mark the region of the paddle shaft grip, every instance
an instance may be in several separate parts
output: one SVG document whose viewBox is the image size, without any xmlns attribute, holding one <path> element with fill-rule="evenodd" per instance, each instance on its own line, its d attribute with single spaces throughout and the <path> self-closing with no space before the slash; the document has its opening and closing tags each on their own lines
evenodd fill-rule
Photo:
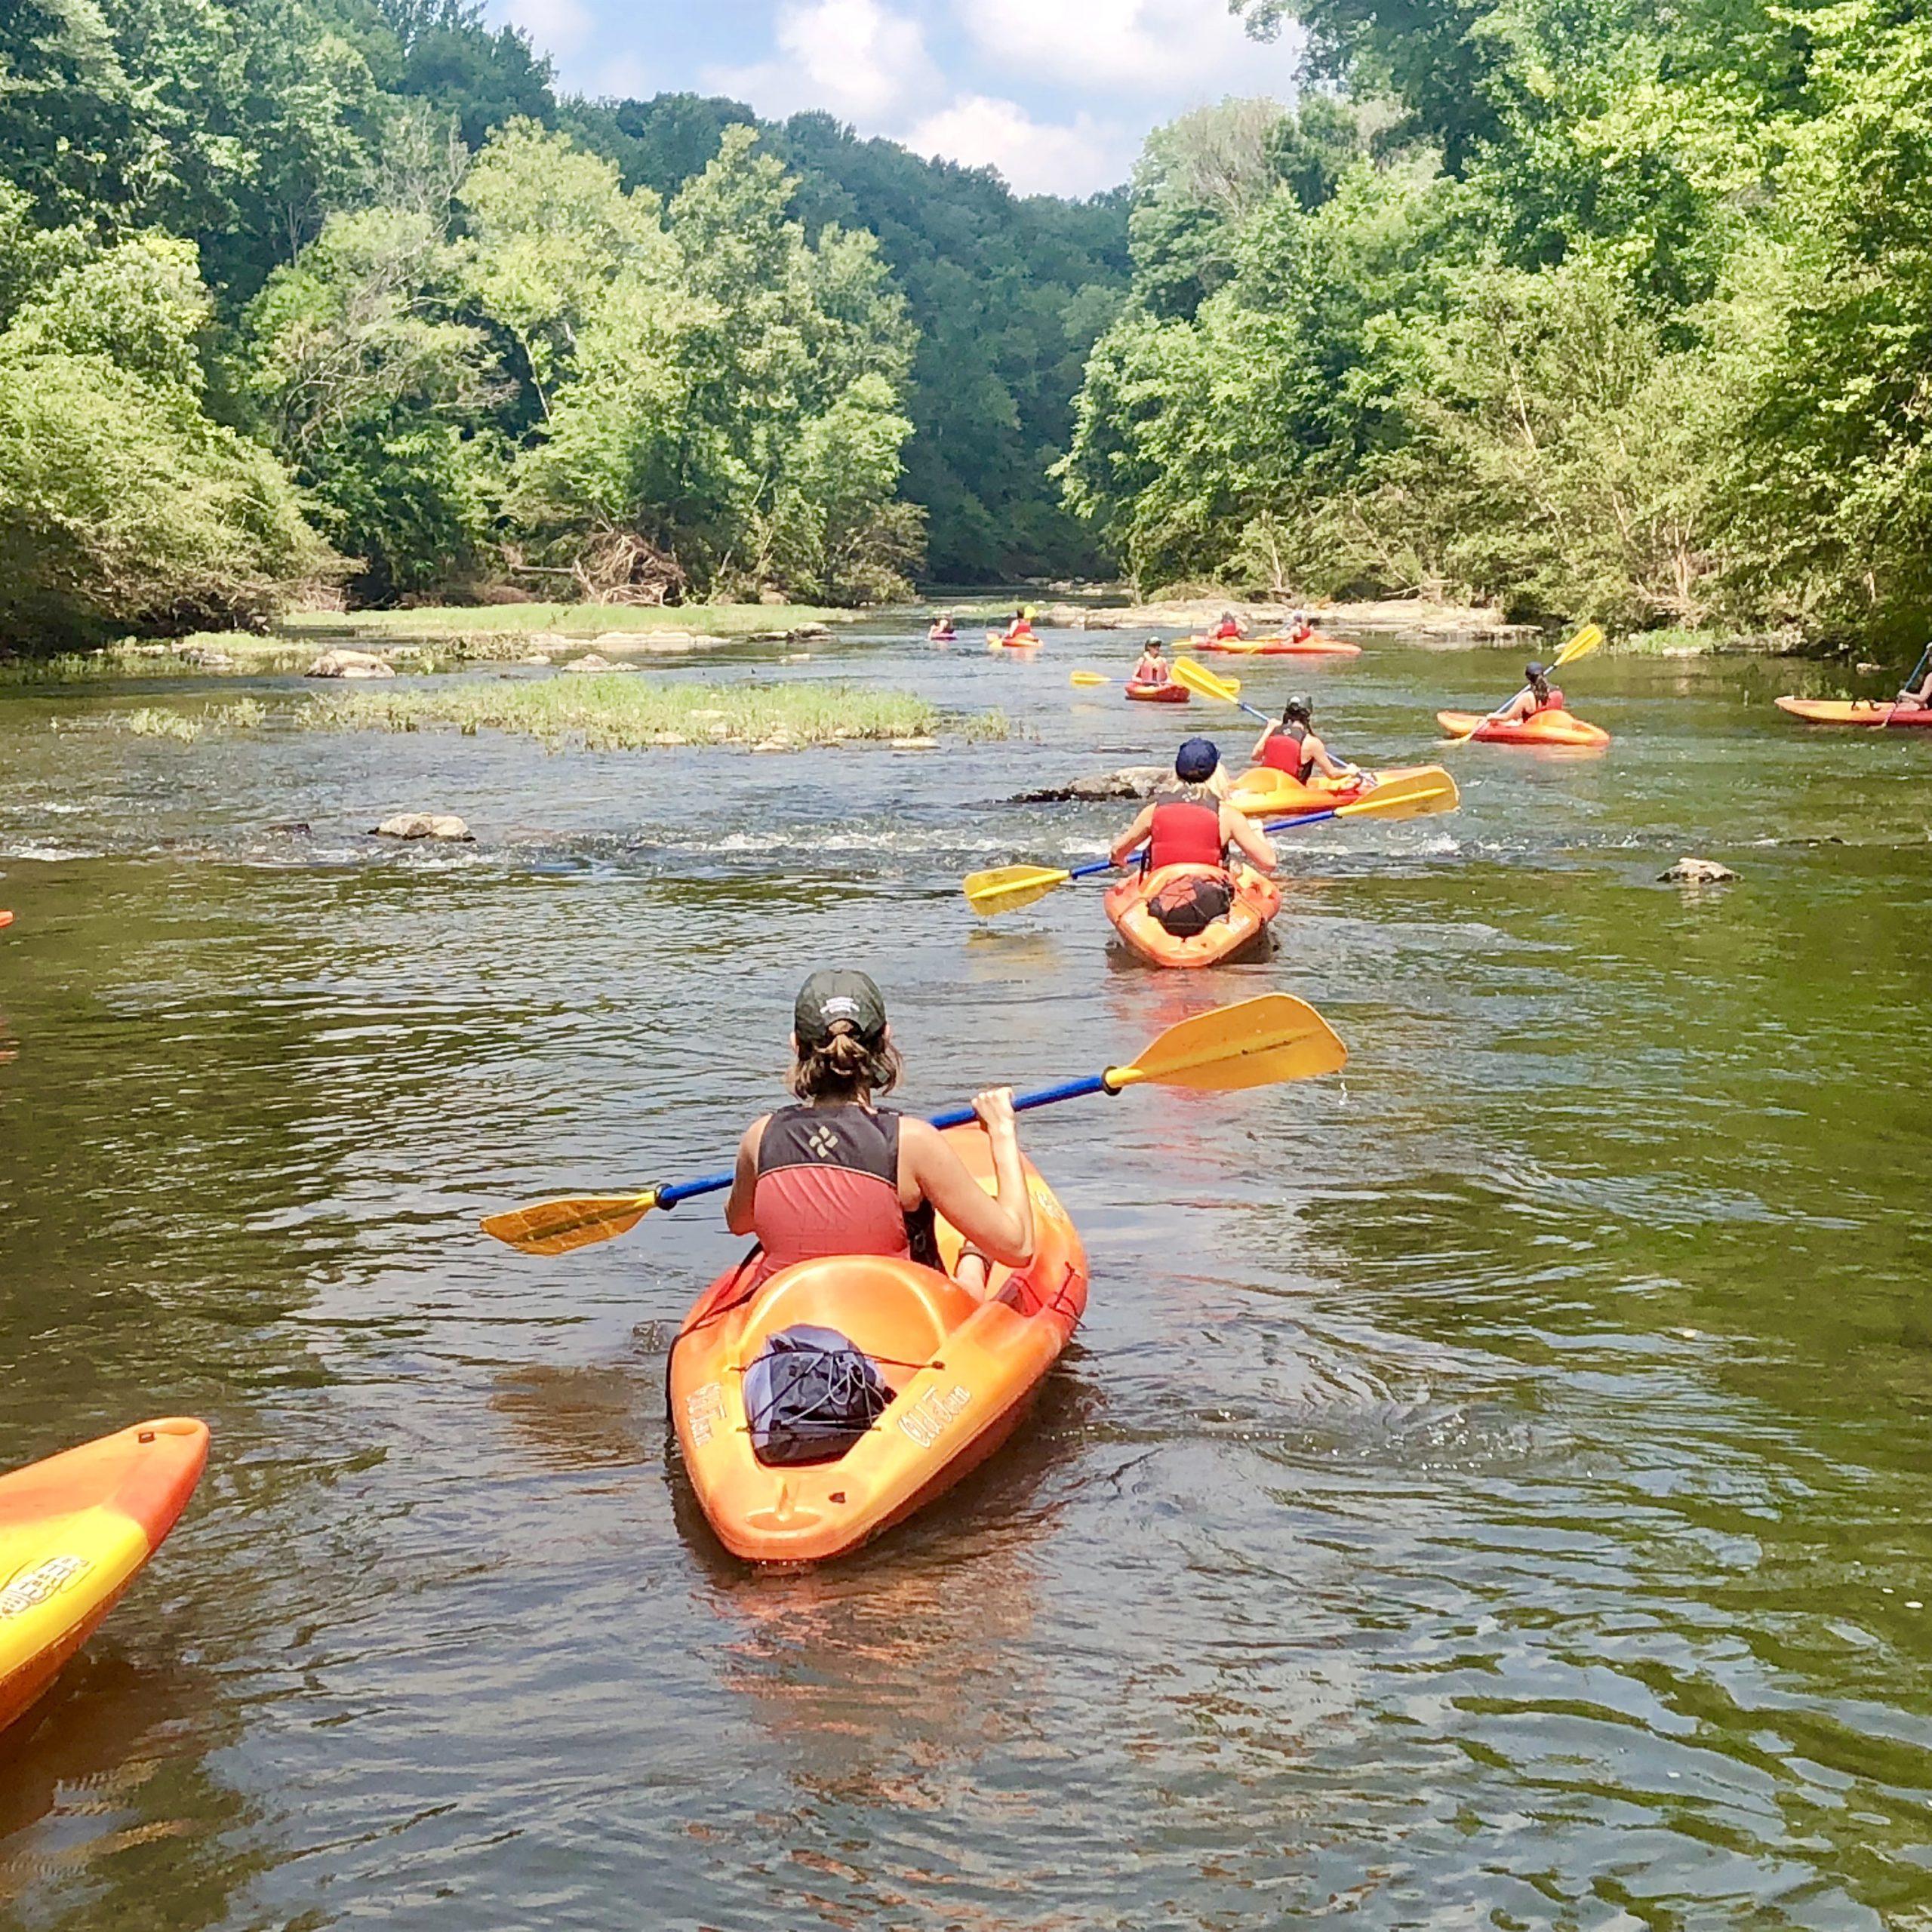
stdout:
<svg viewBox="0 0 1932 1932">
<path fill-rule="evenodd" d="M 1016 1113 L 1094 1094 L 1111 1091 L 1105 1075 L 1093 1075 L 1017 1097 L 1013 1103 Z M 728 1171 L 662 1187 L 656 1190 L 655 1205 L 660 1210 L 669 1210 L 683 1200 L 729 1189 L 735 1178 L 734 1171 Z M 972 1122 L 977 1118 L 971 1105 L 965 1105 L 928 1117 L 928 1124 L 941 1131 Z"/>
</svg>

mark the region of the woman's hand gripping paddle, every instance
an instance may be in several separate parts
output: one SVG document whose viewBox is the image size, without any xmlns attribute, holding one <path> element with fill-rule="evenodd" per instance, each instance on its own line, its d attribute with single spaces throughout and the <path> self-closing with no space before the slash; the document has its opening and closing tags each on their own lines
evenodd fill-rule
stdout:
<svg viewBox="0 0 1932 1932">
<path fill-rule="evenodd" d="M 1267 823 L 1263 830 L 1269 835 L 1330 820 L 1368 816 L 1401 819 L 1455 810 L 1460 801 L 1456 783 L 1444 768 L 1430 767 L 1382 781 L 1361 795 L 1325 809 Z M 988 918 L 1021 909 L 1063 884 L 1115 869 L 1111 858 L 1069 870 L 1020 865 L 985 870 L 969 875 L 961 884 L 974 911 Z"/>
<path fill-rule="evenodd" d="M 1583 627 L 1558 656 L 1549 668 L 1553 672 L 1595 650 L 1605 641 L 1604 632 L 1593 623 Z M 1524 694 L 1520 691 L 1467 730 L 1445 740 L 1453 745 L 1468 742 L 1488 722 L 1497 721 Z"/>
<path fill-rule="evenodd" d="M 1117 1094 L 1128 1086 L 1144 1084 L 1209 1091 L 1229 1091 L 1316 1077 L 1340 1070 L 1346 1061 L 1346 1049 L 1314 1008 L 1290 995 L 1274 993 L 1215 1010 L 1167 1028 L 1131 1063 L 1015 1098 L 1014 1110 L 1020 1112 L 1098 1093 Z M 734 1174 L 731 1171 L 624 1196 L 571 1198 L 548 1201 L 487 1217 L 480 1223 L 487 1233 L 524 1253 L 547 1256 L 565 1253 L 625 1233 L 654 1208 L 668 1209 L 682 1200 L 730 1188 Z M 930 1118 L 941 1129 L 967 1124 L 976 1118 L 971 1106 L 961 1106 Z"/>
</svg>

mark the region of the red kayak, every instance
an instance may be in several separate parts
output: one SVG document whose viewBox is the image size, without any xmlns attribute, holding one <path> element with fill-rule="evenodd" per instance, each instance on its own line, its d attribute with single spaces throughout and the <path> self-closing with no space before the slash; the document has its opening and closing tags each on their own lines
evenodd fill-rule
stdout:
<svg viewBox="0 0 1932 1932">
<path fill-rule="evenodd" d="M 14 921 L 15 915 L 11 911 L 0 910 L 0 930 L 3 930 L 11 924 Z"/>
<path fill-rule="evenodd" d="M 1129 700 L 1156 703 L 1184 703 L 1189 701 L 1189 694 L 1186 686 L 1171 681 L 1159 683 L 1140 683 L 1130 679 L 1124 686 L 1125 696 Z"/>
<path fill-rule="evenodd" d="M 1867 700 L 1813 700 L 1786 696 L 1774 700 L 1777 706 L 1788 714 L 1808 722 L 1854 726 L 1932 728 L 1932 707 L 1902 707 L 1894 703 Z"/>
</svg>

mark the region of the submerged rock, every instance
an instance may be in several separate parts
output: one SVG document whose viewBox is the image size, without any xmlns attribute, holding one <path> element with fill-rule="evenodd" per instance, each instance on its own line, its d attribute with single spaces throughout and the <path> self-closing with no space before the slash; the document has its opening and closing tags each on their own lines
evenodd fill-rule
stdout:
<svg viewBox="0 0 1932 1932">
<path fill-rule="evenodd" d="M 890 742 L 890 747 L 893 751 L 918 752 L 933 751 L 938 749 L 938 740 L 930 736 L 918 735 L 893 739 Z"/>
<path fill-rule="evenodd" d="M 1112 772 L 1084 775 L 1063 785 L 1017 795 L 1008 803 L 1032 803 L 1120 799 L 1145 799 L 1172 786 L 1174 781 L 1171 769 L 1161 764 L 1125 767 Z"/>
<path fill-rule="evenodd" d="M 1733 870 L 1716 862 L 1700 857 L 1686 856 L 1681 857 L 1659 875 L 1661 881 L 1694 884 L 1708 884 L 1733 881 L 1738 876 Z"/>
<path fill-rule="evenodd" d="M 453 841 L 473 841 L 474 836 L 463 819 L 454 814 L 395 814 L 374 829 L 374 835 L 410 841 L 426 838 Z"/>
<path fill-rule="evenodd" d="M 829 626 L 813 621 L 792 628 L 785 633 L 787 641 L 797 641 L 831 637 L 834 634 Z"/>
<path fill-rule="evenodd" d="M 329 649 L 315 659 L 303 675 L 311 678 L 392 678 L 396 675 L 393 666 L 382 657 L 374 654 L 342 648 Z"/>
</svg>

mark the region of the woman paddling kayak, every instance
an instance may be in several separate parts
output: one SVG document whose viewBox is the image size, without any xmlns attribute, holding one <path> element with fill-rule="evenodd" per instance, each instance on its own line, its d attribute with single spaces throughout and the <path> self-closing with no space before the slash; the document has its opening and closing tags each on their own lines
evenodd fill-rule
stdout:
<svg viewBox="0 0 1932 1932">
<path fill-rule="evenodd" d="M 1523 721 L 1543 712 L 1564 709 L 1564 693 L 1549 682 L 1546 668 L 1540 662 L 1532 661 L 1524 668 L 1526 685 L 1503 709 L 1494 715 L 1492 721 L 1502 725 Z"/>
<path fill-rule="evenodd" d="M 874 1095 L 891 1091 L 903 1071 L 878 986 L 864 973 L 831 970 L 812 974 L 795 1001 L 791 1089 L 801 1103 L 759 1117 L 743 1136 L 724 1217 L 731 1232 L 755 1236 L 761 1249 L 747 1287 L 795 1263 L 832 1256 L 877 1254 L 942 1269 L 933 1228 L 935 1210 L 964 1237 L 956 1279 L 968 1288 L 983 1289 L 991 1262 L 1021 1268 L 1032 1257 L 1035 1231 L 1009 1088 L 986 1090 L 972 1103 L 989 1140 L 996 1191 L 989 1196 L 937 1129 L 874 1104 Z"/>
<path fill-rule="evenodd" d="M 1315 774 L 1337 781 L 1360 776 L 1355 767 L 1336 762 L 1312 728 L 1312 700 L 1299 694 L 1287 699 L 1279 724 L 1268 724 L 1251 752 L 1251 763 L 1283 771 L 1304 786 L 1309 784 Z"/>
</svg>

